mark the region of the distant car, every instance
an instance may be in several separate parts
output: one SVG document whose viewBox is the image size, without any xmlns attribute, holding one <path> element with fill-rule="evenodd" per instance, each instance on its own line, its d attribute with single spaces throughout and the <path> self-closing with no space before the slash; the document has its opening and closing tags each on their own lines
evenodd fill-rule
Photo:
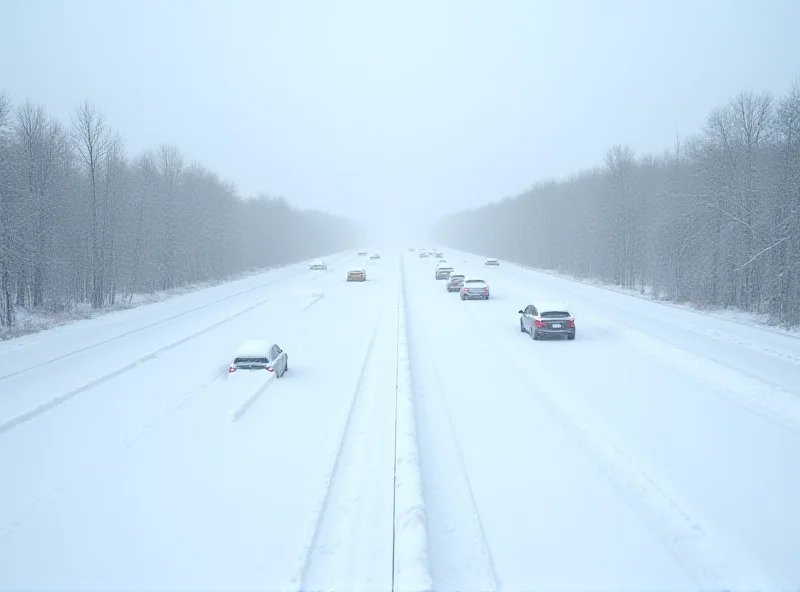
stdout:
<svg viewBox="0 0 800 592">
<path fill-rule="evenodd" d="M 310 270 L 327 270 L 327 265 L 321 260 L 317 260 L 312 262 L 309 266 Z"/>
<path fill-rule="evenodd" d="M 421 258 L 428 258 L 428 253 L 425 251 L 420 251 L 418 257 Z"/>
<path fill-rule="evenodd" d="M 460 291 L 461 287 L 464 285 L 465 277 L 463 274 L 458 274 L 451 272 L 446 283 L 446 287 L 448 292 Z"/>
<path fill-rule="evenodd" d="M 443 253 L 441 252 L 442 251 L 436 250 L 433 252 L 433 256 L 436 257 L 442 258 L 443 257 Z"/>
<path fill-rule="evenodd" d="M 354 281 L 358 281 L 362 282 L 366 280 L 366 271 L 361 268 L 351 268 L 347 273 L 347 282 Z"/>
<path fill-rule="evenodd" d="M 490 296 L 490 292 L 488 284 L 481 277 L 470 277 L 465 279 L 464 283 L 460 290 L 460 294 L 461 300 L 476 299 L 481 299 L 488 300 Z"/>
<path fill-rule="evenodd" d="M 409 247 L 408 250 L 410 252 L 414 252 L 416 249 L 413 247 Z"/>
<path fill-rule="evenodd" d="M 275 343 L 265 340 L 251 340 L 244 343 L 239 349 L 229 367 L 228 373 L 229 377 L 242 373 L 261 372 L 265 370 L 280 378 L 288 369 L 288 354 L 279 348 Z"/>
<path fill-rule="evenodd" d="M 570 340 L 574 340 L 576 333 L 575 319 L 564 302 L 537 302 L 527 305 L 524 309 L 519 311 L 520 317 L 520 331 L 529 333 L 533 340 L 538 340 L 544 337 L 566 337 Z"/>
<path fill-rule="evenodd" d="M 491 258 L 487 258 L 485 261 L 485 265 L 490 266 L 499 266 L 499 262 L 497 259 Z"/>
<path fill-rule="evenodd" d="M 367 251 L 365 250 L 359 250 L 358 253 L 359 256 L 365 256 L 367 255 Z"/>
<path fill-rule="evenodd" d="M 447 279 L 454 269 L 445 261 L 440 261 L 436 268 L 435 273 L 435 280 Z"/>
<path fill-rule="evenodd" d="M 374 252 L 369 256 L 370 260 L 376 260 L 380 259 L 380 254 L 376 252 Z"/>
</svg>

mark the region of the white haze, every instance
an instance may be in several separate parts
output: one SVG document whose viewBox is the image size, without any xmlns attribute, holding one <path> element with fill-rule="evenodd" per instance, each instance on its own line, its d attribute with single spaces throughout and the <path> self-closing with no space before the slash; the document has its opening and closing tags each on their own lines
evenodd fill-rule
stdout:
<svg viewBox="0 0 800 592">
<path fill-rule="evenodd" d="M 673 1 L 582 2 L 368 1 L 305 2 L 215 1 L 124 2 L 29 0 L 5 2 L 0 20 L 0 87 L 16 102 L 31 99 L 64 122 L 79 102 L 88 99 L 104 112 L 110 125 L 123 134 L 130 154 L 168 142 L 235 184 L 244 196 L 261 192 L 282 196 L 293 206 L 328 211 L 366 223 L 375 240 L 420 235 L 441 215 L 520 193 L 541 179 L 564 176 L 601 163 L 611 144 L 630 144 L 638 153 L 662 151 L 677 134 L 692 134 L 703 126 L 709 110 L 744 89 L 781 93 L 798 71 L 800 6 L 797 2 Z"/>
</svg>

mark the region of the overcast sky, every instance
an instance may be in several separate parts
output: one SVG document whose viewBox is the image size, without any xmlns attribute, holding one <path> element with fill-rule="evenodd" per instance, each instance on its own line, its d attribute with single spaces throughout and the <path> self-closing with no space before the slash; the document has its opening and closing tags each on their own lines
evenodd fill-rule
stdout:
<svg viewBox="0 0 800 592">
<path fill-rule="evenodd" d="M 198 160 L 236 184 L 244 196 L 261 192 L 283 196 L 295 206 L 336 212 L 369 222 L 374 229 L 432 221 L 440 214 L 517 194 L 538 180 L 566 175 L 600 163 L 607 148 L 616 143 L 630 144 L 637 152 L 662 151 L 676 135 L 698 132 L 710 110 L 744 89 L 782 93 L 800 72 L 800 0 L 767 1 L 707 0 L 551 1 L 445 0 L 118 1 L 3 0 L 0 10 L 0 86 L 16 103 L 29 97 L 66 121 L 77 102 L 88 98 L 104 111 L 110 124 L 125 135 L 130 155 L 163 142 L 176 144 L 190 160 Z"/>
</svg>

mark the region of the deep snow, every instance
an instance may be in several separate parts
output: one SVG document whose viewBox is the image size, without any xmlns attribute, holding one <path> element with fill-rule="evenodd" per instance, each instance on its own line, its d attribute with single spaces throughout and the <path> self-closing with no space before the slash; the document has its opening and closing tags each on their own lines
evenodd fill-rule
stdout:
<svg viewBox="0 0 800 592">
<path fill-rule="evenodd" d="M 800 586 L 800 413 L 800 350 L 794 338 L 505 264 L 487 269 L 483 257 L 442 249 L 457 271 L 485 277 L 492 290 L 492 300 L 463 302 L 432 277 L 435 260 L 385 251 L 376 263 L 350 253 L 331 260 L 328 272 L 314 272 L 298 265 L 0 344 L 0 589 L 300 589 L 390 589 L 394 577 L 396 590 L 611 590 L 786 589 Z M 565 300 L 576 308 L 577 340 L 535 342 L 519 331 L 517 310 L 535 298 Z M 289 372 L 280 380 L 268 374 L 229 381 L 225 369 L 238 344 L 253 337 L 275 340 L 289 355 Z M 356 264 L 367 268 L 367 283 L 346 283 L 346 270 Z"/>
</svg>

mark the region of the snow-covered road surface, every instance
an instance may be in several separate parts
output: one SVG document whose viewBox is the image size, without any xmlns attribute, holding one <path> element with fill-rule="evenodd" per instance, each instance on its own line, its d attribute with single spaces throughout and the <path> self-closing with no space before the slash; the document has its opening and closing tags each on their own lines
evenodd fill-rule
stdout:
<svg viewBox="0 0 800 592">
<path fill-rule="evenodd" d="M 293 265 L 226 285 L 0 344 L 0 589 L 387 590 L 645 590 L 775 590 L 800 588 L 800 340 L 507 265 L 487 269 L 481 257 L 444 249 L 455 270 L 485 276 L 492 290 L 492 300 L 463 302 L 432 277 L 435 260 L 387 252 L 375 264 L 349 253 L 332 259 L 327 273 Z M 534 297 L 565 300 L 576 308 L 577 340 L 535 342 L 519 330 L 517 311 Z M 250 338 L 274 339 L 289 355 L 289 370 L 283 378 L 228 380 L 224 369 L 238 344 Z M 346 283 L 345 270 L 363 261 L 368 282 Z"/>
</svg>

